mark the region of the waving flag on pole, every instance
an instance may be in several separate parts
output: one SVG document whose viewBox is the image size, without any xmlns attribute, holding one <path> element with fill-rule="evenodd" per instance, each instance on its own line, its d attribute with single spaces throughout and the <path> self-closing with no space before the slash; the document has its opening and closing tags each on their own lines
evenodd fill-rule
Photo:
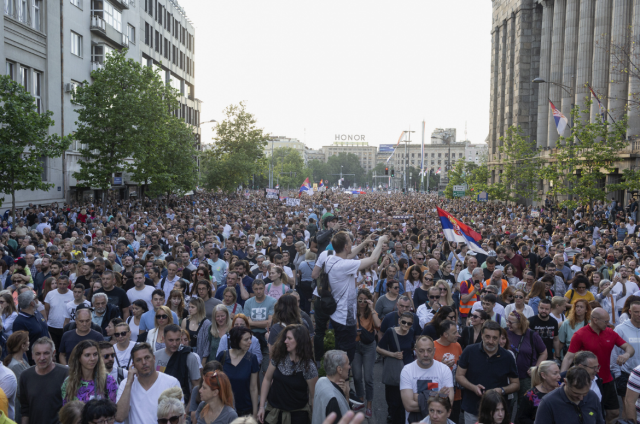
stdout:
<svg viewBox="0 0 640 424">
<path fill-rule="evenodd" d="M 321 178 L 320 184 L 319 182 L 318 188 L 320 188 L 324 187 L 323 181 Z"/>
<path fill-rule="evenodd" d="M 553 103 L 549 100 L 550 106 L 552 110 L 557 130 L 559 135 L 562 136 L 565 130 L 568 125 L 568 119 L 555 107 Z"/>
<path fill-rule="evenodd" d="M 595 98 L 599 105 L 599 109 L 602 122 L 603 124 L 606 120 L 606 110 L 600 100 L 598 96 L 590 85 L 588 85 L 590 90 L 592 94 Z"/>
<path fill-rule="evenodd" d="M 440 174 L 441 172 L 441 168 L 439 167 L 436 173 L 436 174 Z"/>
<path fill-rule="evenodd" d="M 306 192 L 308 194 L 312 194 L 313 192 L 310 187 L 309 180 L 309 178 L 306 178 L 301 187 L 299 193 L 299 197 L 301 196 L 303 192 Z"/>
<path fill-rule="evenodd" d="M 393 156 L 394 155 L 397 148 L 405 133 L 403 130 L 398 140 L 394 149 L 394 150 L 385 163 L 388 164 L 389 161 Z"/>
<path fill-rule="evenodd" d="M 460 221 L 455 218 L 447 212 L 437 207 L 437 211 L 440 219 L 445 237 L 449 242 L 464 243 L 469 247 L 469 249 L 477 253 L 488 255 L 488 253 L 483 250 L 478 242 L 481 240 L 482 236 Z"/>
</svg>

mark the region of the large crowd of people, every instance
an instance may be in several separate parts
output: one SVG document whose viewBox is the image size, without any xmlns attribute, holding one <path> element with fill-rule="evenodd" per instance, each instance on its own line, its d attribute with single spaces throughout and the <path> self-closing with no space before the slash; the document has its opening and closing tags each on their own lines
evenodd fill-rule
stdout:
<svg viewBox="0 0 640 424">
<path fill-rule="evenodd" d="M 0 228 L 0 423 L 42 424 L 182 423 L 353 424 L 364 422 L 455 424 L 637 423 L 640 413 L 640 274 L 637 218 L 638 202 L 598 204 L 567 211 L 551 200 L 538 207 L 460 199 L 448 200 L 433 194 L 373 192 L 354 194 L 328 190 L 311 196 L 303 194 L 295 207 L 256 191 L 228 194 L 199 191 L 192 195 L 157 199 L 89 201 L 62 205 L 28 205 L 15 219 L 5 212 Z M 474 242 L 455 242 L 445 239 L 436 206 L 473 229 Z"/>
</svg>

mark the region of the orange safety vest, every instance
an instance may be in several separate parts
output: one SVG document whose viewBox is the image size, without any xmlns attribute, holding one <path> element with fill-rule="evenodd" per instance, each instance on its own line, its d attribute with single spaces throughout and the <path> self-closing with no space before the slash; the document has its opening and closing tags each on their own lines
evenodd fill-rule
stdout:
<svg viewBox="0 0 640 424">
<path fill-rule="evenodd" d="M 471 311 L 471 309 L 474 303 L 480 299 L 477 293 L 467 302 L 463 302 L 460 297 L 460 306 L 459 311 L 461 315 L 467 316 Z M 473 284 L 470 283 L 470 280 L 465 280 L 460 283 L 461 287 L 460 288 L 460 293 L 462 297 L 462 284 L 466 284 L 467 290 L 467 294 L 473 291 Z M 480 285 L 482 290 L 485 286 L 481 280 Z"/>
<path fill-rule="evenodd" d="M 502 280 L 502 285 L 500 293 L 504 293 L 504 292 L 508 286 L 508 284 L 507 280 L 503 279 Z M 491 285 L 490 284 L 491 279 L 489 279 L 485 281 L 485 286 Z"/>
</svg>

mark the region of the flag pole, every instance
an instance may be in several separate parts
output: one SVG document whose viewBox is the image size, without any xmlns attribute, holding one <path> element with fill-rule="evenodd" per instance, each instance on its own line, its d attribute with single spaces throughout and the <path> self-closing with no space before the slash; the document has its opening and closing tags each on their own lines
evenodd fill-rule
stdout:
<svg viewBox="0 0 640 424">
<path fill-rule="evenodd" d="M 421 157 L 421 173 L 420 171 L 421 177 L 421 192 L 424 192 L 424 142 L 425 126 L 425 122 L 423 119 L 422 124 L 422 136 Z"/>
<path fill-rule="evenodd" d="M 590 90 L 595 96 L 599 103 L 600 106 L 602 104 L 597 96 L 597 94 L 595 91 L 590 85 L 587 81 L 586 85 L 589 87 Z M 605 110 L 607 114 L 612 120 L 615 125 L 616 123 L 616 121 L 615 120 L 607 109 L 605 109 Z"/>
</svg>

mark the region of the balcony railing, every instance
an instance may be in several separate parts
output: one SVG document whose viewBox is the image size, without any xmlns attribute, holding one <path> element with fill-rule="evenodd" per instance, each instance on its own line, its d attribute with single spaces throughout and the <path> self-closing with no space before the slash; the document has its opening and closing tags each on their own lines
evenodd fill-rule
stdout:
<svg viewBox="0 0 640 424">
<path fill-rule="evenodd" d="M 92 71 L 96 71 L 102 69 L 104 69 L 104 64 L 97 62 L 92 62 Z"/>
<path fill-rule="evenodd" d="M 128 9 L 129 7 L 129 0 L 115 0 L 116 3 L 122 7 Z"/>
<path fill-rule="evenodd" d="M 91 30 L 98 30 L 104 32 L 106 32 L 106 23 L 101 17 L 94 15 L 91 18 Z"/>
</svg>

